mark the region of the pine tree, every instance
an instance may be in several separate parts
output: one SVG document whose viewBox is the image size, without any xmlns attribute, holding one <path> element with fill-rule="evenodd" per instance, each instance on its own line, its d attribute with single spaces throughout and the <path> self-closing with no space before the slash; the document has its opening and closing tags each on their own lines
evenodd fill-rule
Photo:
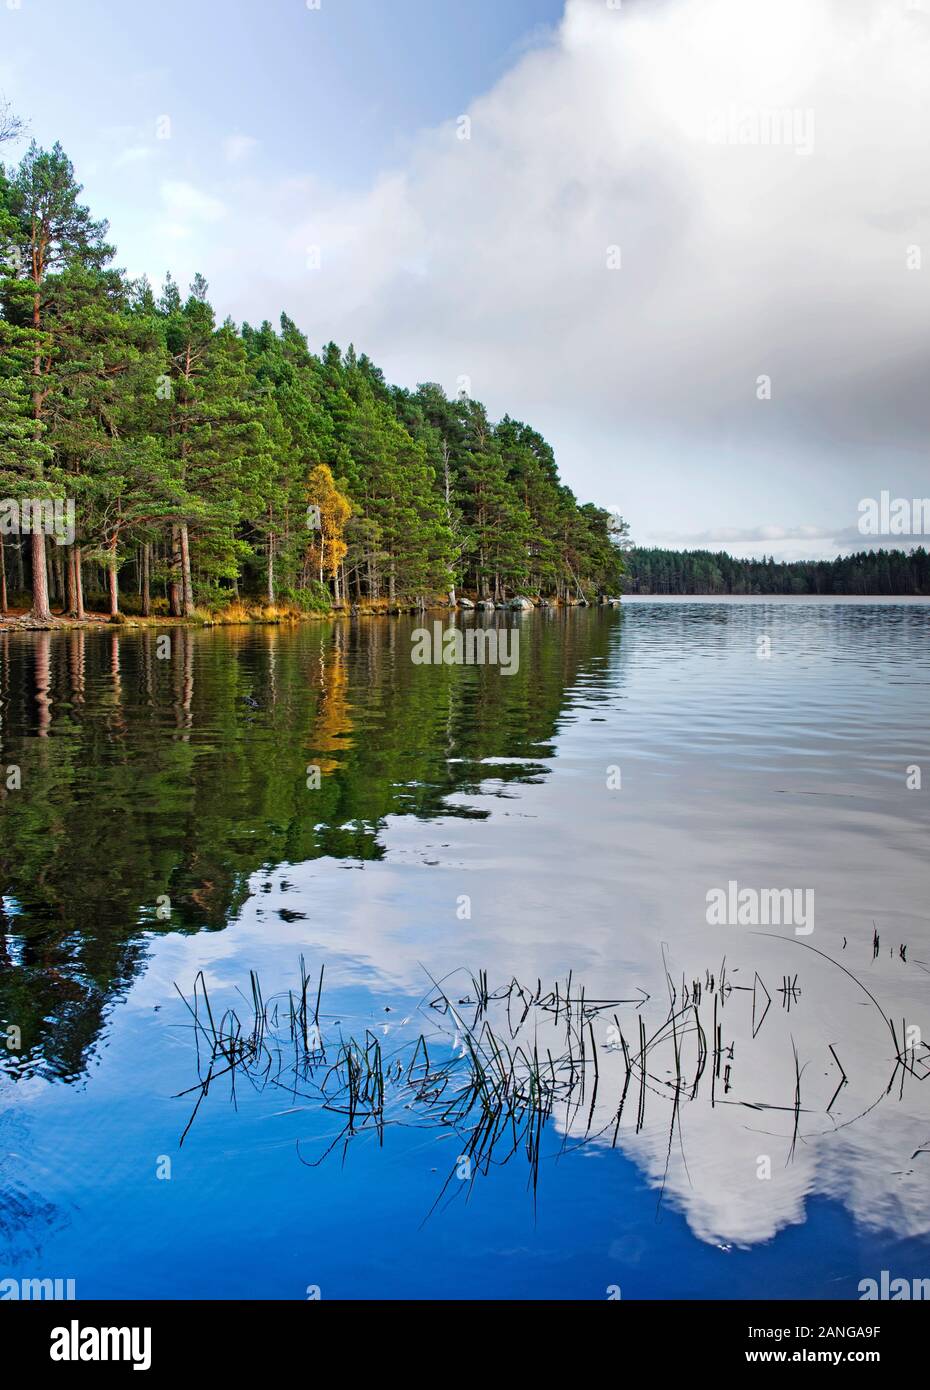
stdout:
<svg viewBox="0 0 930 1390">
<path fill-rule="evenodd" d="M 239 533 L 244 520 L 258 517 L 257 527 L 262 529 L 268 512 L 268 591 L 273 592 L 274 512 L 277 499 L 269 485 L 272 472 L 269 437 L 278 428 L 272 404 L 260 401 L 251 388 L 245 348 L 231 323 L 216 329 L 203 278 L 198 276 L 184 305 L 169 281 L 160 303 L 164 318 L 170 390 L 166 391 L 162 443 L 168 463 L 166 481 L 173 498 L 170 510 L 170 574 L 171 612 L 189 617 L 194 611 L 193 547 L 197 545 L 200 580 L 205 590 L 215 591 L 226 581 L 236 582 L 240 560 L 252 552 L 250 544 Z"/>
<path fill-rule="evenodd" d="M 121 575 L 130 573 L 144 613 L 152 612 L 152 587 L 164 584 L 170 612 L 190 617 L 197 602 L 215 603 L 241 592 L 317 604 L 352 597 L 396 604 L 446 593 L 453 603 L 460 586 L 500 599 L 520 590 L 560 596 L 602 593 L 618 584 L 625 538 L 610 513 L 579 503 L 560 481 L 552 449 L 536 430 L 507 416 L 495 426 L 480 403 L 426 383 L 413 392 L 390 386 L 368 355 L 330 343 L 315 355 L 293 321 L 282 313 L 279 329 L 216 322 L 203 276 L 196 276 L 185 299 L 169 273 L 158 297 L 144 278 L 132 284 L 110 268 L 105 223 L 92 221 L 60 145 L 48 153 L 32 145 L 16 171 L 0 175 L 0 349 L 0 481 L 9 499 L 76 500 L 77 531 L 64 576 L 57 548 L 51 574 L 71 613 L 84 615 L 83 574 L 104 573 L 111 614 L 119 614 Z M 51 612 L 45 536 L 31 536 L 33 612 L 44 621 Z M 694 567 L 702 583 L 778 585 L 787 581 L 771 562 L 735 577 L 703 563 Z M 682 582 L 672 563 L 654 561 L 666 584 Z M 909 583 L 887 559 L 880 583 Z M 319 508 L 321 531 L 307 530 L 308 507 Z M 824 572 L 811 583 L 840 582 Z M 873 582 L 862 566 L 856 582 Z"/>
<path fill-rule="evenodd" d="M 106 222 L 93 222 L 88 209 L 79 202 L 81 189 L 74 179 L 73 167 L 58 143 L 48 153 L 32 143 L 12 178 L 3 182 L 4 219 L 16 258 L 17 273 L 3 281 L 3 312 L 8 322 L 29 335 L 32 415 L 35 441 L 40 441 L 61 357 L 55 329 L 66 308 L 74 284 L 70 272 L 100 272 L 113 254 L 105 242 Z M 42 621 L 51 618 L 44 535 L 32 531 L 31 554 L 34 617 Z M 42 465 L 36 482 L 42 497 L 63 497 L 62 481 L 55 471 L 53 458 L 50 469 Z"/>
</svg>

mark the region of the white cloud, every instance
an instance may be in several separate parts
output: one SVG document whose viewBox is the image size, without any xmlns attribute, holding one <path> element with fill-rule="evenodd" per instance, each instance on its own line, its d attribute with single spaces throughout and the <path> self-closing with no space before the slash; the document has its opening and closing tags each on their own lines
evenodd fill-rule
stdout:
<svg viewBox="0 0 930 1390">
<path fill-rule="evenodd" d="M 791 527 L 767 525 L 747 528 L 720 526 L 695 532 L 659 531 L 634 537 L 636 544 L 682 550 L 726 551 L 740 558 L 769 556 L 786 561 L 829 558 L 853 552 L 883 549 L 901 549 L 928 548 L 930 537 L 922 532 L 877 535 L 865 534 L 856 526 L 817 527 L 804 525 Z"/>
<path fill-rule="evenodd" d="M 114 168 L 119 168 L 145 161 L 152 157 L 153 152 L 150 146 L 136 145 L 125 148 L 114 160 Z"/>
<path fill-rule="evenodd" d="M 200 222 L 214 222 L 225 216 L 226 208 L 221 201 L 186 182 L 166 180 L 161 183 L 161 192 L 163 204 L 170 215 L 184 217 Z"/>
<path fill-rule="evenodd" d="M 600 0 L 568 0 L 562 28 L 549 44 L 530 53 L 470 109 L 471 139 L 458 139 L 456 121 L 424 134 L 404 165 L 356 195 L 297 185 L 255 191 L 213 280 L 248 317 L 262 318 L 284 305 L 317 336 L 362 344 L 397 380 L 438 379 L 451 388 L 462 373 L 494 410 L 521 414 L 551 433 L 568 478 L 589 496 L 620 496 L 635 531 L 716 524 L 828 527 L 837 514 L 854 519 L 857 498 L 885 487 L 909 492 L 930 422 L 926 322 L 930 299 L 930 204 L 925 130 L 930 126 L 930 19 L 897 0 L 658 0 L 611 10 Z M 924 270 L 907 270 L 908 247 L 922 247 Z M 272 265 L 256 265 L 257 244 L 277 247 Z M 321 271 L 307 270 L 306 247 L 320 246 Z M 758 400 L 757 378 L 771 377 L 771 400 Z M 608 269 L 609 247 L 619 247 L 621 269 Z"/>
<path fill-rule="evenodd" d="M 259 142 L 256 138 L 242 134 L 234 134 L 227 137 L 223 142 L 224 156 L 227 163 L 234 164 L 241 162 L 258 146 Z"/>
<path fill-rule="evenodd" d="M 192 276 L 197 265 L 209 263 L 209 234 L 214 225 L 227 216 L 227 208 L 222 201 L 184 181 L 165 180 L 159 185 L 164 216 L 156 220 L 152 227 L 152 245 L 158 248 L 158 260 L 153 262 L 153 273 L 157 279 L 160 273 L 159 265 L 169 260 L 175 273 L 182 281 Z M 179 252 L 183 255 L 180 264 L 176 256 Z M 170 247 L 170 252 L 165 253 L 165 246 Z"/>
<path fill-rule="evenodd" d="M 168 221 L 163 221 L 158 224 L 158 232 L 160 237 L 172 242 L 186 242 L 191 240 L 193 233 L 190 226 L 183 223 Z"/>
</svg>

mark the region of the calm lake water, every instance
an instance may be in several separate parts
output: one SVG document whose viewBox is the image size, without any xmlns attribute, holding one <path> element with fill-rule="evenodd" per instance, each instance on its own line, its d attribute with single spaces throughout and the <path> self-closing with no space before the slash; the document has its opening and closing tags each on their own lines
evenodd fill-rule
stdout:
<svg viewBox="0 0 930 1390">
<path fill-rule="evenodd" d="M 930 604 L 890 602 L 628 601 L 618 610 L 494 616 L 520 628 L 520 671 L 411 663 L 412 619 L 171 633 L 170 654 L 147 632 L 0 636 L 0 872 L 0 1066 L 0 1278 L 74 1278 L 78 1298 L 466 1298 L 747 1297 L 856 1298 L 862 1278 L 930 1278 L 930 869 Z M 709 923 L 708 892 L 791 889 L 804 921 Z"/>
</svg>

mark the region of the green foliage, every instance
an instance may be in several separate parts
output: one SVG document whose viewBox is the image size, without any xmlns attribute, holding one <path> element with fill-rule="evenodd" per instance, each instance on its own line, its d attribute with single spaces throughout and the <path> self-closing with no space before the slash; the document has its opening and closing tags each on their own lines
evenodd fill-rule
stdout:
<svg viewBox="0 0 930 1390">
<path fill-rule="evenodd" d="M 106 223 L 93 220 L 61 146 L 45 152 L 33 144 L 16 170 L 0 174 L 0 350 L 0 492 L 7 497 L 72 498 L 77 508 L 78 575 L 89 592 L 107 582 L 111 610 L 118 611 L 120 587 L 150 613 L 160 598 L 175 615 L 246 598 L 292 601 L 309 611 L 326 611 L 334 600 L 409 601 L 462 588 L 501 599 L 519 593 L 589 597 L 618 588 L 623 563 L 607 512 L 579 504 L 559 479 L 552 449 L 536 431 L 508 417 L 494 425 L 480 403 L 426 383 L 413 392 L 391 387 L 368 357 L 330 343 L 315 355 L 292 320 L 282 314 L 279 328 L 216 323 L 204 277 L 197 275 L 186 298 L 169 274 L 157 298 L 146 279 L 133 283 L 111 268 Z M 337 529 L 321 543 L 308 518 L 313 487 L 327 477 Z M 32 552 L 33 586 L 57 582 L 39 547 Z"/>
<path fill-rule="evenodd" d="M 634 548 L 627 553 L 627 575 L 624 587 L 630 592 L 662 594 L 731 594 L 736 595 L 795 594 L 930 595 L 930 556 L 922 546 L 910 551 L 869 550 L 829 561 L 776 562 L 773 558 L 758 560 L 737 559 L 725 553 Z"/>
<path fill-rule="evenodd" d="M 302 611 L 306 612 L 329 613 L 332 609 L 332 598 L 328 587 L 324 584 L 317 580 L 310 580 L 308 586 L 295 589 L 284 588 L 279 593 L 279 598 L 284 602 L 293 604 Z"/>
</svg>

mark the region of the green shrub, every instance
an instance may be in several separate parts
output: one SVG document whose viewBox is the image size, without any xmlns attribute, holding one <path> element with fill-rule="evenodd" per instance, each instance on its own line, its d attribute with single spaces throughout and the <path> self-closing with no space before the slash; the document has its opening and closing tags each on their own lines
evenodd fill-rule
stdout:
<svg viewBox="0 0 930 1390">
<path fill-rule="evenodd" d="M 277 595 L 279 603 L 291 603 L 304 612 L 312 612 L 327 613 L 332 610 L 332 600 L 328 587 L 318 581 L 311 581 L 309 587 L 295 588 L 282 588 Z"/>
</svg>

